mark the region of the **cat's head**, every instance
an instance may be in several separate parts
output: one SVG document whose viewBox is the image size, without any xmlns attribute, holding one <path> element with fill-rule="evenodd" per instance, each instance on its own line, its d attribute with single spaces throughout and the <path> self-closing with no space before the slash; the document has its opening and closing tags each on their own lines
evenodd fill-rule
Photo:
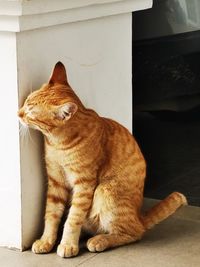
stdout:
<svg viewBox="0 0 200 267">
<path fill-rule="evenodd" d="M 41 131 L 45 133 L 51 132 L 54 128 L 62 127 L 73 117 L 80 107 L 81 103 L 79 99 L 69 85 L 67 78 L 66 71 L 64 65 L 59 61 L 55 66 L 52 74 L 50 79 L 48 83 L 43 85 L 40 89 L 35 91 L 29 95 L 25 101 L 23 106 L 19 109 L 18 113 L 21 123 L 26 125 L 30 127 Z"/>
</svg>

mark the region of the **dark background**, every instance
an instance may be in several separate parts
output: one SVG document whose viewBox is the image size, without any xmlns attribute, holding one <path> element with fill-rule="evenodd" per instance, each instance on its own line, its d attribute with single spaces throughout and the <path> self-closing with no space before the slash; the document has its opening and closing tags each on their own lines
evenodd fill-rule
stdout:
<svg viewBox="0 0 200 267">
<path fill-rule="evenodd" d="M 145 197 L 162 199 L 174 191 L 180 191 L 186 195 L 190 204 L 200 206 L 200 26 L 197 24 L 191 26 L 191 18 L 193 14 L 191 11 L 191 5 L 185 12 L 180 6 L 178 0 L 154 0 L 154 5 L 153 9 L 133 13 L 133 115 L 133 132 L 142 150 L 147 162 L 147 177 L 145 191 Z M 190 14 L 190 20 L 188 20 L 188 14 Z"/>
</svg>

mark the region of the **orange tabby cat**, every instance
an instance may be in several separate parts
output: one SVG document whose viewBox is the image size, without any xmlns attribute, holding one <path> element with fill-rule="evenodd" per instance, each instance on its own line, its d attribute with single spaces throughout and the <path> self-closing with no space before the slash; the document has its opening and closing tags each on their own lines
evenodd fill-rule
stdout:
<svg viewBox="0 0 200 267">
<path fill-rule="evenodd" d="M 38 90 L 30 94 L 18 114 L 22 122 L 29 126 L 42 132 L 45 138 L 45 155 L 48 178 L 48 187 L 44 231 L 41 239 L 34 242 L 31 250 L 35 253 L 46 253 L 51 251 L 56 241 L 58 228 L 65 208 L 70 201 L 71 206 L 64 227 L 62 239 L 57 249 L 57 254 L 62 257 L 70 257 L 78 254 L 80 233 L 83 228 L 95 236 L 88 240 L 87 245 L 90 252 L 99 252 L 112 247 L 118 246 L 141 239 L 145 231 L 169 216 L 178 208 L 187 202 L 185 197 L 177 192 L 173 193 L 153 208 L 145 215 L 141 215 L 140 211 L 143 200 L 143 191 L 146 172 L 146 165 L 142 154 L 133 136 L 122 126 L 113 120 L 101 117 L 93 110 L 85 108 L 68 83 L 64 65 L 59 61 L 55 67 L 49 83 L 44 85 Z"/>
</svg>

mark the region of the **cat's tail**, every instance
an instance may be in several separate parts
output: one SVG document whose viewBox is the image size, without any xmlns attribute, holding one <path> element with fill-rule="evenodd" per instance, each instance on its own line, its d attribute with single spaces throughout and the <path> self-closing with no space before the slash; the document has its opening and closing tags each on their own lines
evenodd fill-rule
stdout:
<svg viewBox="0 0 200 267">
<path fill-rule="evenodd" d="M 178 192 L 175 192 L 171 194 L 163 200 L 157 204 L 148 211 L 146 213 L 142 218 L 142 219 L 145 229 L 150 229 L 155 225 L 159 223 L 174 213 L 177 209 L 183 205 L 187 205 L 187 201 L 186 197 L 182 194 Z"/>
</svg>

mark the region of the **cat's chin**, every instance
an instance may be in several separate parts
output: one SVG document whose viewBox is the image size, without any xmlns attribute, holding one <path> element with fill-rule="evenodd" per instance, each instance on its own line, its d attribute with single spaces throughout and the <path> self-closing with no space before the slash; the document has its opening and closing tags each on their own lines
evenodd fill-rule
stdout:
<svg viewBox="0 0 200 267">
<path fill-rule="evenodd" d="M 38 126 L 31 125 L 27 125 L 29 128 L 37 130 L 36 129 L 38 130 L 39 128 L 36 127 Z"/>
<path fill-rule="evenodd" d="M 21 126 L 26 127 L 28 127 L 28 125 L 20 118 L 19 117 L 19 121 L 21 125 Z"/>
<path fill-rule="evenodd" d="M 25 123 L 20 117 L 19 119 L 20 123 L 23 128 L 30 128 L 36 130 L 40 130 L 39 127 L 35 126 L 36 125 L 31 125 L 27 123 Z"/>
<path fill-rule="evenodd" d="M 27 127 L 29 127 L 31 129 L 41 131 L 39 127 L 34 125 L 27 125 Z"/>
</svg>

